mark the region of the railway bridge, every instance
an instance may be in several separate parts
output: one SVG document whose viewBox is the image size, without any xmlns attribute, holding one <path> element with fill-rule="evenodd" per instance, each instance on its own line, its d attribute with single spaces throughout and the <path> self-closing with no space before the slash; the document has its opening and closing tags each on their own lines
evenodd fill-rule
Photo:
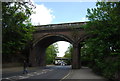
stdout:
<svg viewBox="0 0 120 81">
<path fill-rule="evenodd" d="M 89 37 L 86 33 L 84 29 L 81 26 L 84 24 L 86 24 L 86 22 L 76 22 L 74 23 L 69 23 L 57 24 L 53 24 L 45 25 L 35 26 L 35 32 L 33 34 L 33 38 L 32 47 L 30 49 L 30 53 L 29 60 L 32 66 L 46 66 L 46 62 L 45 58 L 46 56 L 45 52 L 47 47 L 52 44 L 58 41 L 66 41 L 72 44 L 73 46 L 73 52 L 71 56 L 72 60 L 71 65 L 72 63 L 72 69 L 77 69 L 81 68 L 80 52 L 80 48 L 82 47 L 81 43 L 87 38 Z"/>
</svg>

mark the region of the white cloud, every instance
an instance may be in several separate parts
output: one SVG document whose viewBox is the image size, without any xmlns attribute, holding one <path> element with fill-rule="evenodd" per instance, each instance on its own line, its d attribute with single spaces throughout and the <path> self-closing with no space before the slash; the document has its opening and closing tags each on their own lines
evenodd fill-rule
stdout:
<svg viewBox="0 0 120 81">
<path fill-rule="evenodd" d="M 39 4 L 41 5 L 35 4 L 36 8 L 34 10 L 35 12 L 36 13 L 31 15 L 31 20 L 33 25 L 43 25 L 50 24 L 55 17 L 52 13 L 53 11 L 50 9 L 44 6 L 44 4 Z"/>
</svg>

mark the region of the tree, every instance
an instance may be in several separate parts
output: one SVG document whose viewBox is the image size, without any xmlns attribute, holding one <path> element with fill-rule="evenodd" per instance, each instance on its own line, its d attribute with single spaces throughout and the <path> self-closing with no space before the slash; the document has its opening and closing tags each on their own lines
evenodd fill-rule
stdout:
<svg viewBox="0 0 120 81">
<path fill-rule="evenodd" d="M 58 51 L 58 47 L 57 43 L 55 43 L 51 45 L 47 48 L 46 53 L 46 60 L 47 64 L 53 64 L 56 56 L 57 56 Z"/>
<path fill-rule="evenodd" d="M 70 45 L 65 53 L 64 57 L 69 58 L 71 58 L 72 51 L 73 49 L 72 45 Z"/>
<path fill-rule="evenodd" d="M 120 34 L 119 29 L 120 31 L 120 2 L 97 2 L 96 4 L 97 8 L 89 9 L 87 10 L 88 14 L 87 16 L 90 21 L 88 22 L 86 26 L 84 26 L 88 34 L 90 34 L 92 37 L 86 41 L 86 47 L 87 45 L 86 52 L 90 57 L 88 58 L 90 58 L 92 62 L 91 65 L 94 71 L 101 73 L 101 74 L 107 78 L 112 79 L 118 79 L 119 70 L 118 67 L 120 67 Z"/>
<path fill-rule="evenodd" d="M 2 46 L 3 50 L 2 49 L 3 59 L 4 57 L 3 62 L 9 61 L 9 62 L 13 60 L 15 56 L 16 55 L 20 55 L 16 57 L 22 56 L 23 58 L 24 56 L 20 54 L 26 47 L 30 45 L 29 43 L 32 39 L 32 33 L 34 29 L 35 28 L 31 25 L 30 18 L 29 18 L 32 13 L 33 13 L 32 9 L 33 7 L 27 3 L 25 2 L 3 2 L 2 5 L 2 40 L 3 38 L 2 42 Z"/>
<path fill-rule="evenodd" d="M 70 60 L 67 60 L 66 62 L 67 64 L 71 64 L 71 60 L 71 56 L 73 51 L 73 47 L 74 46 L 70 45 L 65 53 L 64 57 L 70 59 Z"/>
</svg>

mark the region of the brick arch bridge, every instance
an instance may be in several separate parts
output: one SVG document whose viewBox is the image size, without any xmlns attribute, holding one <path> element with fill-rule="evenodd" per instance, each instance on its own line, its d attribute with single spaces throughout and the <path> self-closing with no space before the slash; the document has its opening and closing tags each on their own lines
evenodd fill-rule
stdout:
<svg viewBox="0 0 120 81">
<path fill-rule="evenodd" d="M 85 39 L 89 37 L 85 32 L 83 28 L 81 28 L 82 25 L 87 23 L 83 22 L 77 22 L 75 23 L 71 23 L 55 24 L 45 25 L 35 26 L 35 32 L 33 34 L 33 41 L 32 46 L 30 50 L 30 55 L 29 60 L 32 66 L 45 66 L 46 64 L 45 56 L 46 56 L 45 52 L 47 47 L 52 44 L 58 41 L 66 41 L 72 44 L 73 46 L 72 61 L 72 69 L 79 69 L 81 67 L 80 56 L 80 49 L 82 45 L 81 46 L 81 42 L 85 40 Z"/>
</svg>

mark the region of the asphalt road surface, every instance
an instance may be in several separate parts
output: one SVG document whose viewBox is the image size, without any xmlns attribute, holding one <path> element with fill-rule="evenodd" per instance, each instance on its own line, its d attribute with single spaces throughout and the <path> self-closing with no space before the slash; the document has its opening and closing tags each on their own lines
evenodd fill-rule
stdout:
<svg viewBox="0 0 120 81">
<path fill-rule="evenodd" d="M 39 69 L 35 71 L 31 72 L 27 74 L 17 75 L 19 74 L 17 71 L 16 76 L 14 73 L 13 75 L 15 76 L 4 77 L 6 76 L 2 75 L 4 76 L 2 81 L 29 81 L 27 80 L 32 81 L 30 80 L 37 81 L 46 81 L 44 80 L 48 81 L 52 80 L 50 81 L 59 81 L 66 76 L 69 72 L 71 68 L 70 66 L 48 66 L 42 69 Z"/>
</svg>

